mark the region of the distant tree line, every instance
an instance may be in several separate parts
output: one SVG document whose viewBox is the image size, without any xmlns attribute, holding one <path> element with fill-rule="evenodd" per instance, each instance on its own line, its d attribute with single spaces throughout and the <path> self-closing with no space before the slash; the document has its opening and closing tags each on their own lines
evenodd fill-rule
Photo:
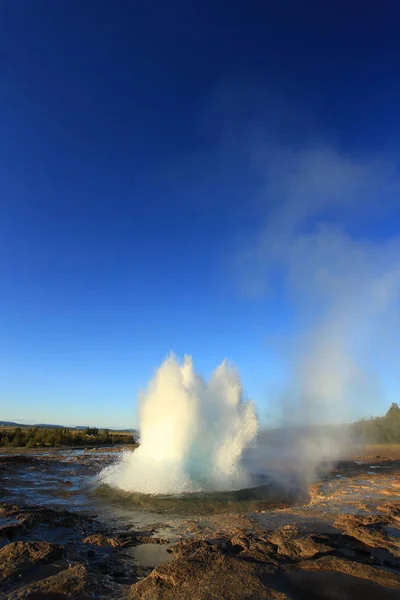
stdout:
<svg viewBox="0 0 400 600">
<path fill-rule="evenodd" d="M 381 417 L 377 417 L 361 420 L 351 425 L 351 432 L 355 438 L 362 442 L 374 444 L 389 443 L 400 443 L 400 408 L 397 403 L 393 403 L 385 415 Z"/>
<path fill-rule="evenodd" d="M 11 429 L 0 429 L 0 447 L 26 447 L 30 448 L 39 447 L 84 446 L 93 446 L 107 444 L 131 444 L 135 442 L 134 435 L 111 432 L 107 429 L 101 430 L 97 428 L 87 428 L 83 430 L 73 430 L 66 428 L 62 428 L 16 427 Z"/>
</svg>

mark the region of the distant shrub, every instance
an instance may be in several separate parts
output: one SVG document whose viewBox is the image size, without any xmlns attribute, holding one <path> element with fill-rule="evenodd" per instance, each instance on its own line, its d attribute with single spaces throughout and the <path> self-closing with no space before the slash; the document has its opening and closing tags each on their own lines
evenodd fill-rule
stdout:
<svg viewBox="0 0 400 600">
<path fill-rule="evenodd" d="M 98 428 L 93 428 L 87 427 L 85 430 L 85 434 L 88 436 L 96 437 L 99 435 L 99 431 Z"/>
<path fill-rule="evenodd" d="M 115 433 L 111 433 L 107 430 L 102 431 L 97 428 L 87 428 L 84 433 L 65 428 L 25 428 L 17 427 L 13 429 L 0 429 L 0 447 L 26 447 L 30 448 L 37 447 L 85 446 L 99 445 L 104 444 L 130 444 L 135 442 L 134 436 Z"/>
<path fill-rule="evenodd" d="M 351 427 L 353 435 L 361 441 L 369 443 L 374 443 L 378 444 L 383 443 L 400 443 L 400 406 L 396 403 L 393 402 L 386 414 L 382 417 L 376 417 L 368 419 L 364 419 L 354 423 Z"/>
</svg>

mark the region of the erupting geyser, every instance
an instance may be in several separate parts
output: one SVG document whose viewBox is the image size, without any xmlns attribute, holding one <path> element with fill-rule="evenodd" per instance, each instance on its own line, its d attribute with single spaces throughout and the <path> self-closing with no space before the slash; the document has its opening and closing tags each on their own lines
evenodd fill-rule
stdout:
<svg viewBox="0 0 400 600">
<path fill-rule="evenodd" d="M 208 383 L 194 373 L 192 358 L 186 356 L 181 366 L 174 356 L 169 356 L 161 366 L 140 401 L 140 432 L 141 442 L 139 448 L 133 452 L 126 452 L 117 465 L 106 468 L 101 475 L 103 482 L 126 491 L 133 491 L 151 494 L 176 494 L 209 490 L 226 490 L 248 487 L 248 476 L 241 463 L 243 450 L 255 439 L 258 427 L 254 404 L 244 400 L 240 380 L 236 371 L 225 361 L 215 370 Z"/>
</svg>

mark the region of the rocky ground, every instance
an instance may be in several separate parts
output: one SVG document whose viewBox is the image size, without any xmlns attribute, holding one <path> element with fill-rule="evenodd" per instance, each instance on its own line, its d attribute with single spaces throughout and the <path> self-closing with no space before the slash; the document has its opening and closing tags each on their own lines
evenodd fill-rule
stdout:
<svg viewBox="0 0 400 600">
<path fill-rule="evenodd" d="M 0 502 L 0 600 L 105 599 L 148 600 L 164 599 L 169 600 L 249 599 L 293 600 L 400 599 L 400 463 L 375 454 L 373 462 L 351 461 L 340 466 L 312 488 L 307 502 L 277 510 L 261 510 L 251 513 L 204 515 L 187 521 L 187 529 L 179 542 L 169 534 L 164 522 L 141 528 L 83 513 L 12 500 Z M 53 476 L 53 457 L 39 460 L 27 457 L 9 456 L 0 462 L 0 475 L 3 479 L 3 498 L 7 497 L 15 480 L 28 482 L 24 474 L 34 473 L 38 479 Z M 61 483 L 70 466 L 64 461 L 58 468 L 62 472 Z M 68 507 L 72 497 L 67 496 L 64 505 Z M 60 495 L 60 485 L 56 484 L 55 493 Z M 78 456 L 74 461 L 87 460 Z"/>
<path fill-rule="evenodd" d="M 230 535 L 214 538 L 195 538 L 167 546 L 167 541 L 154 536 L 152 531 L 138 533 L 107 530 L 96 518 L 40 507 L 18 506 L 6 503 L 0 504 L 0 597 L 12 600 L 115 598 L 150 600 L 160 599 L 173 600 L 244 599 L 319 599 L 358 598 L 400 599 L 400 502 L 383 504 L 373 516 L 340 515 L 324 534 L 301 530 L 297 525 L 289 523 L 273 531 L 249 530 L 239 527 Z M 139 566 L 132 550 L 146 544 L 164 545 L 165 563 L 154 569 Z"/>
</svg>

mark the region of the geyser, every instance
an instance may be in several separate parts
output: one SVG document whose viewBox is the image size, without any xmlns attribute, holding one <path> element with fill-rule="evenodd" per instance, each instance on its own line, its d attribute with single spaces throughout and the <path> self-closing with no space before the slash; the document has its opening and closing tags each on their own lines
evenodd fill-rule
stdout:
<svg viewBox="0 0 400 600">
<path fill-rule="evenodd" d="M 241 460 L 244 449 L 249 446 L 256 437 L 258 426 L 254 404 L 244 400 L 241 383 L 237 372 L 225 361 L 215 370 L 208 382 L 194 373 L 192 358 L 185 356 L 182 366 L 172 354 L 160 367 L 140 400 L 140 447 L 133 452 L 126 452 L 117 464 L 105 469 L 100 476 L 103 482 L 126 491 L 133 491 L 150 494 L 176 494 L 214 490 L 231 490 L 247 487 L 249 479 Z"/>
</svg>

